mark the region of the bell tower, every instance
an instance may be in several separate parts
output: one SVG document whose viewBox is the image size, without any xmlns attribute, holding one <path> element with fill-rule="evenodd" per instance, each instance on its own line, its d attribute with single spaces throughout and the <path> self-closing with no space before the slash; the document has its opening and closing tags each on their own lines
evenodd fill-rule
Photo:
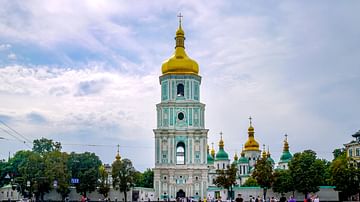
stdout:
<svg viewBox="0 0 360 202">
<path fill-rule="evenodd" d="M 200 92 L 201 78 L 197 62 L 188 57 L 185 51 L 185 34 L 182 28 L 181 13 L 179 16 L 179 26 L 176 32 L 175 41 L 176 41 L 174 54 L 162 64 L 162 74 L 159 78 L 161 89 L 161 102 L 156 105 L 157 113 L 157 128 L 153 130 L 155 135 L 155 158 L 154 181 L 155 197 L 162 199 L 182 197 L 187 197 L 202 198 L 206 197 L 208 176 L 207 161 L 207 137 L 208 129 L 205 129 L 204 114 L 205 108 L 205 104 L 200 102 Z"/>
</svg>

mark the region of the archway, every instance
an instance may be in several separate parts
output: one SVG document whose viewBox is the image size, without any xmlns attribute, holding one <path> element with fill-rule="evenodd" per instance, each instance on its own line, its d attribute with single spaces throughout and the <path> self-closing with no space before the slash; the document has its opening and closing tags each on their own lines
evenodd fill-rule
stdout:
<svg viewBox="0 0 360 202">
<path fill-rule="evenodd" d="M 185 197 L 185 193 L 181 188 L 176 194 L 176 198 L 184 198 Z"/>
</svg>

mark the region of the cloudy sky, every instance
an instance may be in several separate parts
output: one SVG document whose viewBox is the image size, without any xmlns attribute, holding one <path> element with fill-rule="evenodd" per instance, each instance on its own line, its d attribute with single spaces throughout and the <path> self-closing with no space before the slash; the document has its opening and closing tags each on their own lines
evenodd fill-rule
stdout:
<svg viewBox="0 0 360 202">
<path fill-rule="evenodd" d="M 360 129 L 360 12 L 360 1 L 164 1 L 83 1 L 28 1 L 0 0 L 0 120 L 20 134 L 16 134 L 0 124 L 0 159 L 6 158 L 21 149 L 30 149 L 31 143 L 24 144 L 21 135 L 29 141 L 43 137 L 62 142 L 64 151 L 96 152 L 104 163 L 112 163 L 116 152 L 116 144 L 120 144 L 121 156 L 132 160 L 138 171 L 154 166 L 154 136 L 152 131 L 156 126 L 156 104 L 160 102 L 159 78 L 162 62 L 172 54 L 174 49 L 174 37 L 178 24 L 177 13 L 182 12 L 186 39 L 185 44 L 188 55 L 199 63 L 202 78 L 201 101 L 206 104 L 206 126 L 209 130 L 209 143 L 214 142 L 217 148 L 220 130 L 224 133 L 225 148 L 231 157 L 240 150 L 247 138 L 248 117 L 252 115 L 256 140 L 268 146 L 276 162 L 281 154 L 285 132 L 289 135 L 290 149 L 292 153 L 312 148 L 321 158 L 332 159 L 332 151 L 352 139 L 351 135 Z"/>
</svg>

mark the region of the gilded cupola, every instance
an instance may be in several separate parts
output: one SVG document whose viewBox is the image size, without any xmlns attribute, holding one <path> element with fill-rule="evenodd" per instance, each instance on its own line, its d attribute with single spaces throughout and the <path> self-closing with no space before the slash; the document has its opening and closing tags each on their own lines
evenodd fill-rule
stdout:
<svg viewBox="0 0 360 202">
<path fill-rule="evenodd" d="M 254 135 L 254 127 L 252 125 L 252 119 L 253 118 L 249 117 L 250 123 L 250 125 L 248 129 L 248 139 L 245 144 L 245 149 L 243 150 L 248 151 L 259 151 L 259 143 L 255 140 Z"/>
<path fill-rule="evenodd" d="M 182 28 L 182 24 L 181 19 L 183 17 L 180 13 L 179 18 L 179 26 L 177 32 L 176 30 L 175 42 L 176 40 L 175 50 L 174 54 L 162 64 L 162 73 L 163 75 L 168 74 L 193 74 L 197 75 L 199 71 L 199 68 L 197 62 L 188 57 L 185 51 L 185 43 L 184 45 L 185 38 L 185 34 Z"/>
</svg>

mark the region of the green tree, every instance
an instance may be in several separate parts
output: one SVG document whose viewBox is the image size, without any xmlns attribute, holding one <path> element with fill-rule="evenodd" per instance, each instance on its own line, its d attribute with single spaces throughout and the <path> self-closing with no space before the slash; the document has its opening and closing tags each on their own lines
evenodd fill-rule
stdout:
<svg viewBox="0 0 360 202">
<path fill-rule="evenodd" d="M 151 188 L 155 187 L 153 185 L 154 176 L 154 173 L 152 169 L 149 168 L 145 170 L 142 175 L 143 175 L 143 187 Z"/>
<path fill-rule="evenodd" d="M 233 196 L 232 189 L 235 184 L 236 186 L 236 175 L 237 169 L 235 164 L 230 164 L 232 165 L 228 165 L 226 170 L 221 170 L 219 169 L 215 172 L 217 173 L 217 177 L 214 180 L 214 184 L 219 187 L 222 187 L 228 190 L 230 194 L 230 201 L 232 198 L 232 194 Z"/>
<path fill-rule="evenodd" d="M 107 197 L 110 190 L 110 186 L 108 176 L 109 176 L 107 171 L 106 170 L 104 165 L 102 165 L 101 167 L 100 165 L 99 171 L 100 177 L 99 182 L 100 180 L 99 185 L 98 192 L 104 196 L 105 199 Z"/>
<path fill-rule="evenodd" d="M 132 164 L 132 162 L 128 159 L 124 159 L 122 160 L 118 160 L 114 161 L 112 165 L 112 169 L 113 187 L 114 187 L 124 193 L 125 201 L 127 201 L 127 193 L 130 189 L 130 188 L 134 186 L 135 180 L 136 171 Z"/>
<path fill-rule="evenodd" d="M 6 184 L 10 182 L 10 179 L 6 179 L 6 176 L 10 177 L 10 173 L 7 171 L 8 163 L 6 161 L 0 160 L 0 187 L 2 187 Z"/>
<path fill-rule="evenodd" d="M 154 173 L 152 169 L 148 168 L 143 173 L 139 172 L 136 172 L 135 177 L 135 186 L 141 187 L 152 188 L 153 188 L 153 185 Z"/>
<path fill-rule="evenodd" d="M 295 190 L 296 190 L 302 193 L 307 197 L 308 193 L 315 192 L 319 191 L 319 186 L 325 184 L 325 169 L 324 162 L 321 160 L 316 158 L 316 153 L 311 150 L 306 150 L 302 152 L 294 154 L 293 158 L 289 163 L 289 168 L 293 181 L 294 179 Z"/>
<path fill-rule="evenodd" d="M 28 180 L 30 183 L 30 194 L 32 191 L 35 195 L 37 200 L 39 200 L 39 199 L 43 201 L 44 194 L 49 192 L 50 190 L 50 183 L 49 179 L 45 176 L 45 167 L 43 159 L 40 155 L 39 153 L 31 152 L 30 151 L 30 155 L 19 164 L 18 170 L 19 168 L 20 177 L 14 179 L 18 180 L 18 183 L 23 188 L 21 189 L 24 193 Z"/>
<path fill-rule="evenodd" d="M 53 140 L 44 138 L 34 140 L 33 143 L 33 151 L 38 153 L 42 155 L 45 153 L 55 151 L 61 151 L 61 143 L 59 142 L 53 142 Z"/>
<path fill-rule="evenodd" d="M 345 152 L 343 154 L 337 157 L 332 163 L 330 167 L 331 175 L 331 180 L 333 184 L 336 187 L 335 190 L 343 192 L 348 198 L 353 195 L 359 193 L 360 187 L 360 172 L 358 168 L 357 170 L 355 163 L 351 162 L 348 158 L 347 160 Z"/>
<path fill-rule="evenodd" d="M 263 187 L 263 194 L 264 198 L 266 198 L 266 194 L 269 187 L 270 189 L 274 179 L 273 176 L 273 171 L 272 167 L 271 162 L 266 159 L 268 158 L 262 158 L 256 161 L 254 172 L 253 171 L 252 175 L 256 180 L 260 186 L 262 189 Z"/>
<path fill-rule="evenodd" d="M 259 185 L 254 177 L 250 176 L 245 182 L 242 186 L 245 187 L 258 187 Z"/>
<path fill-rule="evenodd" d="M 70 155 L 68 162 L 68 167 L 71 172 L 73 178 L 77 178 L 79 179 L 79 183 L 75 185 L 77 192 L 82 194 L 82 195 L 86 196 L 86 194 L 95 190 L 98 184 L 99 174 L 99 168 L 102 164 L 98 156 L 97 156 L 93 153 L 88 152 L 77 154 L 73 152 Z"/>
<path fill-rule="evenodd" d="M 61 194 L 63 200 L 67 197 L 70 192 L 69 185 L 70 187 L 70 171 L 67 166 L 67 164 L 69 156 L 66 152 L 63 153 L 59 151 L 51 151 L 53 152 L 49 152 L 44 155 L 45 169 L 45 175 L 49 180 L 52 185 L 52 189 L 53 188 L 60 194 Z M 56 187 L 54 187 L 54 184 L 56 184 Z"/>
<path fill-rule="evenodd" d="M 333 154 L 334 160 L 340 156 L 341 156 L 346 153 L 346 150 L 343 148 L 336 148 L 338 149 L 334 149 Z"/>
<path fill-rule="evenodd" d="M 291 175 L 289 170 L 278 170 L 274 172 L 274 181 L 272 185 L 272 188 L 274 192 L 283 194 L 289 192 L 293 192 L 293 196 L 294 194 L 295 189 L 294 187 L 294 183 Z"/>
</svg>

